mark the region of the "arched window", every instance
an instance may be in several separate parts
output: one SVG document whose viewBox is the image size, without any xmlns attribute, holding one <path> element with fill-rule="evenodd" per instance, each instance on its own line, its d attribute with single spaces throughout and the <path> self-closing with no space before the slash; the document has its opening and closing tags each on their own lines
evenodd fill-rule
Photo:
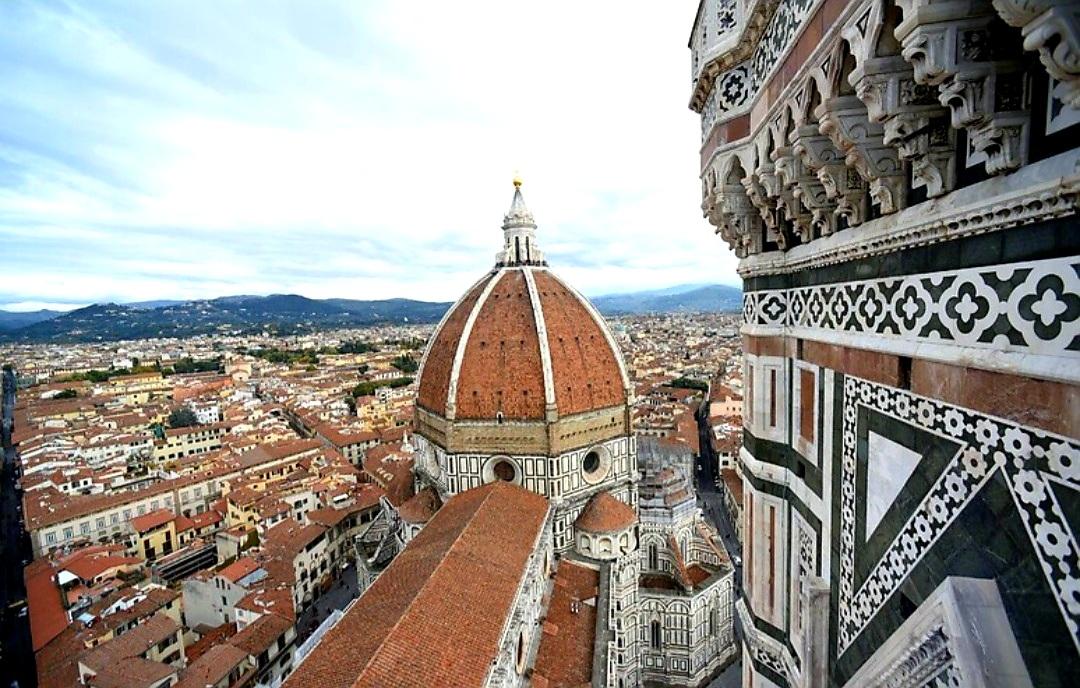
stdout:
<svg viewBox="0 0 1080 688">
<path fill-rule="evenodd" d="M 659 649 L 661 646 L 662 636 L 661 625 L 659 621 L 652 621 L 650 625 L 650 646 L 655 649 Z"/>
<path fill-rule="evenodd" d="M 650 543 L 648 550 L 648 569 L 655 570 L 659 568 L 658 557 L 658 550 L 655 543 Z"/>
</svg>

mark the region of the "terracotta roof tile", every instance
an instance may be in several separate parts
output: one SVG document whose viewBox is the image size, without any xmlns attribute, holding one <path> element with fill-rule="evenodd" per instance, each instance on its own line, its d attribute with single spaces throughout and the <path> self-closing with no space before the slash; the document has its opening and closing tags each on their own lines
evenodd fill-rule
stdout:
<svg viewBox="0 0 1080 688">
<path fill-rule="evenodd" d="M 236 633 L 227 643 L 250 655 L 257 656 L 272 645 L 293 626 L 293 622 L 289 619 L 274 613 L 265 613 Z"/>
<path fill-rule="evenodd" d="M 600 572 L 569 560 L 564 560 L 558 565 L 547 616 L 533 669 L 534 685 L 540 685 L 535 678 L 542 677 L 545 685 L 551 688 L 568 688 L 589 685 L 591 681 L 597 616 L 596 606 L 585 602 L 597 597 Z"/>
<path fill-rule="evenodd" d="M 619 500 L 607 492 L 600 492 L 591 498 L 575 522 L 575 527 L 582 530 L 593 533 L 608 533 L 625 529 L 637 522 L 637 515 L 633 508 Z"/>
<path fill-rule="evenodd" d="M 419 524 L 427 523 L 436 513 L 442 503 L 435 489 L 428 486 L 406 501 L 398 509 L 399 515 L 406 523 Z"/>
<path fill-rule="evenodd" d="M 545 393 L 541 355 L 534 314 L 525 278 L 521 270 L 499 272 L 498 281 L 480 308 L 465 348 L 457 384 L 456 417 L 464 419 L 494 419 L 500 410 L 507 419 L 543 419 L 545 411 Z"/>
<path fill-rule="evenodd" d="M 252 558 L 246 556 L 238 559 L 221 570 L 218 575 L 234 583 L 260 568 L 260 564 Z"/>
<path fill-rule="evenodd" d="M 144 533 L 166 524 L 173 520 L 175 516 L 174 512 L 169 509 L 158 509 L 132 519 L 131 524 L 135 531 L 139 533 Z"/>
<path fill-rule="evenodd" d="M 481 686 L 498 650 L 497 646 L 526 565 L 545 522 L 548 506 L 545 498 L 523 488 L 500 482 L 463 492 L 449 500 L 333 628 L 286 682 L 287 688 L 339 688 L 387 686 L 406 688 Z"/>
<path fill-rule="evenodd" d="M 26 587 L 28 611 L 33 649 L 37 652 L 65 630 L 69 623 L 62 603 L 61 593 L 54 577 L 54 571 L 48 560 L 38 559 L 24 569 L 24 578 Z"/>
<path fill-rule="evenodd" d="M 247 660 L 248 654 L 228 643 L 223 643 L 213 646 L 187 666 L 181 675 L 178 683 L 174 684 L 174 688 L 204 688 L 215 685 L 219 681 L 229 675 L 232 670 Z"/>
<path fill-rule="evenodd" d="M 430 345 L 421 374 L 418 388 L 417 405 L 445 416 L 449 385 L 455 356 L 467 320 L 487 282 L 492 278 L 488 275 L 469 290 L 452 309 Z"/>
<path fill-rule="evenodd" d="M 546 271 L 535 271 L 534 275 L 544 314 L 550 351 L 556 403 L 561 416 L 624 404 L 627 399 L 617 357 L 621 355 L 610 346 L 601 325 L 592 316 L 579 297 L 554 275 Z"/>
</svg>

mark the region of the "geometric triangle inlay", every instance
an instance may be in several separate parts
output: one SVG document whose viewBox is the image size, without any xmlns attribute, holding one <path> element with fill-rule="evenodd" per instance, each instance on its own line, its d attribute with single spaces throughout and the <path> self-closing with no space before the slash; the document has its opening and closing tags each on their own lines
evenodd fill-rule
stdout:
<svg viewBox="0 0 1080 688">
<path fill-rule="evenodd" d="M 866 517 L 865 535 L 868 540 L 921 460 L 922 455 L 870 430 L 868 434 L 867 458 Z"/>
</svg>

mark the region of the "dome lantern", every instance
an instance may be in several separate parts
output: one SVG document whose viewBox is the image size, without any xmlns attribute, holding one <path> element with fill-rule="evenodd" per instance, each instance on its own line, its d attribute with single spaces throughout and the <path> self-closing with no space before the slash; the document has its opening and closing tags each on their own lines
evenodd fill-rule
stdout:
<svg viewBox="0 0 1080 688">
<path fill-rule="evenodd" d="M 504 217 L 502 228 L 504 233 L 504 247 L 496 256 L 498 267 L 507 267 L 525 265 L 546 265 L 543 253 L 538 247 L 536 239 L 536 225 L 532 214 L 525 204 L 521 191 L 522 181 L 516 174 L 513 180 L 514 194 L 510 209 Z"/>
</svg>

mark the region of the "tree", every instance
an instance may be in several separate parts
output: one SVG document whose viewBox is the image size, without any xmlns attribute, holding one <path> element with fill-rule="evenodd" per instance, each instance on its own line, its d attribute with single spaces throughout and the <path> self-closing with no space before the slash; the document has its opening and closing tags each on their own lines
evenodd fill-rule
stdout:
<svg viewBox="0 0 1080 688">
<path fill-rule="evenodd" d="M 698 380 L 683 377 L 679 377 L 668 383 L 671 387 L 697 390 L 702 391 L 708 391 L 708 383 Z"/>
<path fill-rule="evenodd" d="M 172 368 L 172 373 L 179 373 L 220 372 L 222 369 L 223 357 L 219 357 L 197 361 L 189 357 L 182 358 L 175 362 Z"/>
<path fill-rule="evenodd" d="M 410 354 L 402 354 L 394 359 L 392 366 L 405 373 L 412 373 L 417 371 L 419 365 Z"/>
<path fill-rule="evenodd" d="M 371 343 L 360 340 L 353 340 L 355 341 L 344 342 L 337 348 L 337 352 L 343 354 L 358 354 L 377 351 L 378 347 Z"/>
<path fill-rule="evenodd" d="M 168 418 L 168 424 L 170 428 L 190 427 L 198 423 L 195 413 L 188 406 L 181 406 L 171 412 Z"/>
<path fill-rule="evenodd" d="M 77 393 L 75 389 L 65 389 L 60 392 L 54 396 L 54 399 L 69 399 L 77 397 Z"/>
<path fill-rule="evenodd" d="M 376 389 L 384 387 L 395 388 L 406 386 L 412 382 L 414 378 L 408 377 L 398 377 L 393 379 L 376 382 L 363 382 L 354 387 L 352 394 L 353 397 L 369 396 L 374 394 Z"/>
</svg>

